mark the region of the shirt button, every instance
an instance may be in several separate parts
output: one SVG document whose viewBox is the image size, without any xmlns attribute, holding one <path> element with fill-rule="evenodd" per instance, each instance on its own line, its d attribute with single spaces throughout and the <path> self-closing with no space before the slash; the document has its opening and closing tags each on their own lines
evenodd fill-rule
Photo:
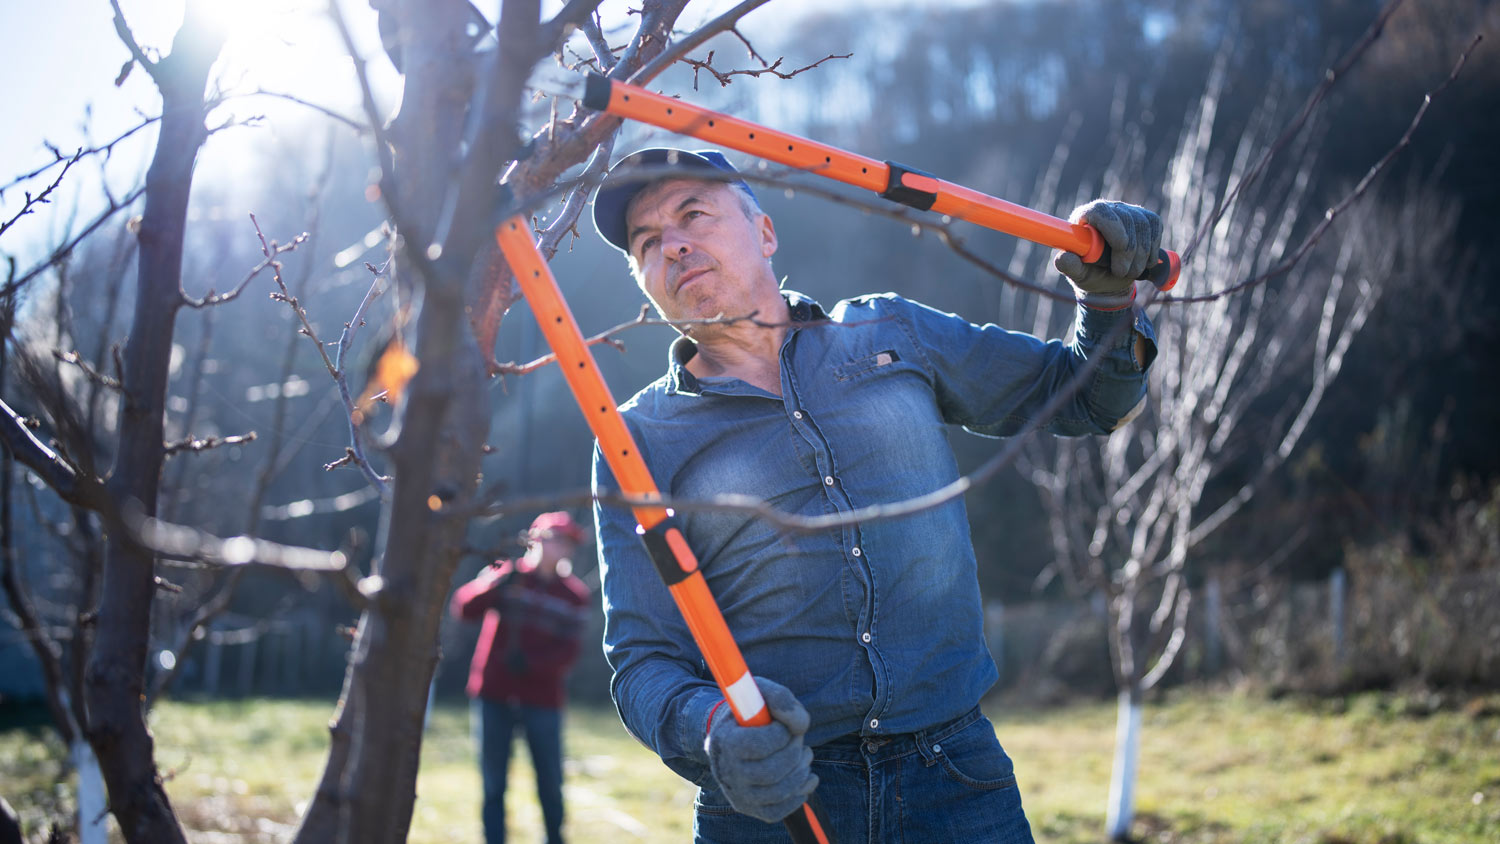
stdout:
<svg viewBox="0 0 1500 844">
<path fill-rule="evenodd" d="M 823 480 L 825 485 L 832 486 L 834 483 L 834 478 L 831 476 L 825 476 Z"/>
<path fill-rule="evenodd" d="M 854 547 L 851 552 L 854 557 L 859 557 L 863 554 L 859 547 Z"/>
<path fill-rule="evenodd" d="M 940 744 L 934 744 L 932 747 L 932 751 L 935 753 L 941 753 L 942 748 Z"/>
<path fill-rule="evenodd" d="M 861 637 L 863 642 L 867 643 L 871 642 L 872 638 L 871 634 L 868 632 L 864 632 Z"/>
<path fill-rule="evenodd" d="M 795 419 L 802 419 L 803 415 L 801 411 L 794 411 L 793 415 Z"/>
<path fill-rule="evenodd" d="M 873 730 L 879 727 L 879 719 L 873 719 L 868 723 Z"/>
</svg>

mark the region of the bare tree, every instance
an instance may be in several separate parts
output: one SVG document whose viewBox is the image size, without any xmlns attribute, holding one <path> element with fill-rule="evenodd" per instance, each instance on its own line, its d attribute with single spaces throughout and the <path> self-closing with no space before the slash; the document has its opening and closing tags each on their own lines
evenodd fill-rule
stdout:
<svg viewBox="0 0 1500 844">
<path fill-rule="evenodd" d="M 1152 367 L 1151 408 L 1124 430 L 1099 440 L 1031 440 L 1020 466 L 1041 491 L 1054 551 L 1053 573 L 1075 594 L 1107 595 L 1109 644 L 1118 698 L 1118 723 L 1105 830 L 1112 840 L 1127 840 L 1132 819 L 1144 696 L 1162 680 L 1182 652 L 1193 591 L 1189 584 L 1196 552 L 1263 488 L 1294 453 L 1384 291 L 1420 278 L 1432 255 L 1453 241 L 1454 216 L 1435 214 L 1417 237 L 1396 234 L 1410 229 L 1381 223 L 1381 213 L 1364 205 L 1349 219 L 1337 242 L 1311 251 L 1303 232 L 1324 230 L 1306 217 L 1308 188 L 1317 166 L 1315 129 L 1296 143 L 1277 177 L 1249 186 L 1260 151 L 1280 146 L 1270 135 L 1277 109 L 1270 99 L 1238 140 L 1225 171 L 1213 167 L 1214 113 L 1226 72 L 1222 56 L 1166 173 L 1164 192 L 1169 242 L 1186 242 L 1194 220 L 1217 219 L 1203 248 L 1182 269 L 1195 290 L 1229 291 L 1158 310 L 1156 322 L 1162 355 Z M 1396 198 L 1391 204 L 1434 210 L 1431 190 Z M 1141 172 L 1137 162 L 1127 161 L 1106 178 L 1106 194 L 1121 187 L 1121 174 Z M 1058 322 L 1047 302 L 1030 314 L 1039 327 Z M 1288 554 L 1303 536 L 1284 537 L 1272 554 Z"/>
</svg>

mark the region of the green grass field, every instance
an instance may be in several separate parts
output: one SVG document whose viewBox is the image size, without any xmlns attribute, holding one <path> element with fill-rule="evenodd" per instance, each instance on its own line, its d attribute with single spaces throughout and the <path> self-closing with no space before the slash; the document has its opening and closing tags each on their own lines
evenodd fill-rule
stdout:
<svg viewBox="0 0 1500 844">
<path fill-rule="evenodd" d="M 1233 842 L 1247 844 L 1483 844 L 1500 841 L 1500 697 L 1432 710 L 1390 695 L 1366 695 L 1334 701 L 1270 701 L 1242 696 L 1191 694 L 1148 707 L 1144 724 L 1136 835 L 1145 842 Z M 327 702 L 258 700 L 207 704 L 164 703 L 151 715 L 161 770 L 192 841 L 256 843 L 286 841 L 320 773 L 326 748 Z M 566 721 L 568 834 L 576 842 L 681 842 L 689 840 L 692 791 L 624 733 L 611 711 L 574 707 Z M 1019 770 L 1027 809 L 1040 842 L 1100 842 L 1114 728 L 1113 704 L 1076 705 L 1051 711 L 1010 711 L 997 702 L 987 708 Z M 413 844 L 479 842 L 478 780 L 465 706 L 445 704 L 434 713 L 426 741 L 411 836 Z M 40 836 L 43 816 L 69 807 L 69 786 L 59 761 L 62 749 L 45 728 L 0 730 L 0 792 L 21 810 L 29 835 Z M 509 804 L 513 841 L 540 842 L 539 814 L 526 757 L 518 745 Z"/>
</svg>

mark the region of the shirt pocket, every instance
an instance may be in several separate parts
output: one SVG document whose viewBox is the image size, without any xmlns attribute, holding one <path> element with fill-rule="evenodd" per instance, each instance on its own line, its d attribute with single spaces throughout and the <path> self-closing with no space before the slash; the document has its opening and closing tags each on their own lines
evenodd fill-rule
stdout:
<svg viewBox="0 0 1500 844">
<path fill-rule="evenodd" d="M 900 361 L 900 355 L 893 349 L 887 349 L 866 356 L 854 358 L 834 368 L 834 374 L 837 380 L 844 381 L 876 372 Z"/>
</svg>

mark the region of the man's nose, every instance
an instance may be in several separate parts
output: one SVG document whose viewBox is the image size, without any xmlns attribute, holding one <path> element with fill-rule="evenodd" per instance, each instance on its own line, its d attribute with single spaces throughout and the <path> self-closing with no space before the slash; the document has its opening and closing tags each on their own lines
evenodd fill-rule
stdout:
<svg viewBox="0 0 1500 844">
<path fill-rule="evenodd" d="M 693 246 L 683 231 L 674 227 L 669 227 L 663 231 L 662 239 L 663 254 L 671 260 L 677 260 L 693 252 Z"/>
</svg>

